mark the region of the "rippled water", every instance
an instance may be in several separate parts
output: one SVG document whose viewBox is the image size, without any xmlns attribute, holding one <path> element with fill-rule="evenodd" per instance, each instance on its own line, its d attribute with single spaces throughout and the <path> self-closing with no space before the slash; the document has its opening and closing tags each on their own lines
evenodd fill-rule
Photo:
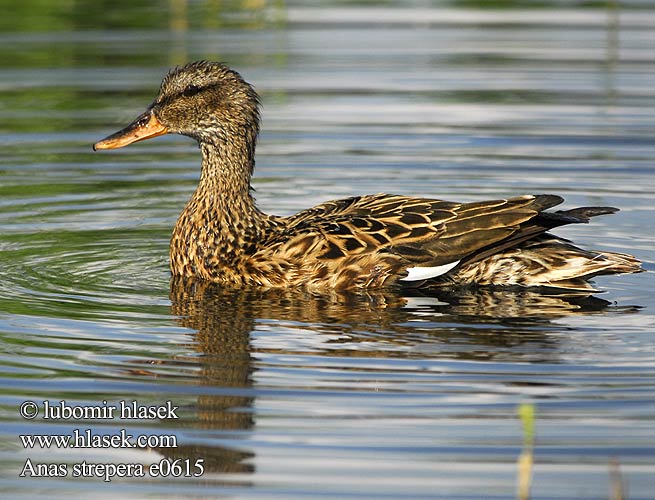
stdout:
<svg viewBox="0 0 655 500">
<path fill-rule="evenodd" d="M 517 498 L 518 459 L 529 436 L 516 412 L 522 402 L 536 408 L 532 498 L 608 498 L 619 481 L 630 499 L 653 498 L 655 489 L 655 287 L 653 280 L 655 121 L 655 9 L 650 2 L 632 2 L 625 10 L 566 9 L 557 1 L 548 9 L 488 9 L 404 4 L 398 7 L 273 5 L 170 2 L 166 7 L 106 4 L 100 18 L 86 2 L 54 2 L 37 8 L 29 1 L 4 11 L 0 76 L 0 473 L 2 498 L 105 496 L 111 498 L 321 497 L 394 498 Z M 544 191 L 563 194 L 568 206 L 600 204 L 622 207 L 621 213 L 558 232 L 588 247 L 629 252 L 644 260 L 648 274 L 600 278 L 595 284 L 607 292 L 584 300 L 535 293 L 485 290 L 418 298 L 387 294 L 317 297 L 294 291 L 225 290 L 170 280 L 167 261 L 169 232 L 198 178 L 199 150 L 186 138 L 167 136 L 107 154 L 93 153 L 89 145 L 135 118 L 152 99 L 168 66 L 200 58 L 226 61 L 262 93 L 264 119 L 254 184 L 261 209 L 283 215 L 331 198 L 383 191 L 469 201 Z M 18 435 L 69 434 L 78 429 L 100 434 L 173 435 L 178 448 L 25 449 Z M 176 459 L 205 460 L 202 478 L 73 478 L 72 470 L 80 462 L 149 464 Z M 44 402 L 108 407 L 136 400 L 142 405 L 178 405 L 177 419 L 133 420 L 42 419 Z M 18 477 L 27 462 L 67 464 L 68 477 Z M 42 415 L 32 420 L 21 418 L 18 407 L 27 400 L 38 403 Z"/>
</svg>

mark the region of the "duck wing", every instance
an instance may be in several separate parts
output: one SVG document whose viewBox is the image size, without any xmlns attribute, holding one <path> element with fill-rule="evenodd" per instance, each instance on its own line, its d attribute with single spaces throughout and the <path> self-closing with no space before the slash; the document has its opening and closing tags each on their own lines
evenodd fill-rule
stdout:
<svg viewBox="0 0 655 500">
<path fill-rule="evenodd" d="M 356 256 L 366 256 L 368 262 L 373 253 L 388 263 L 395 260 L 398 264 L 395 269 L 399 279 L 424 279 L 445 273 L 464 259 L 511 238 L 519 231 L 534 234 L 546 231 L 551 221 L 535 223 L 528 228 L 525 224 L 537 217 L 540 212 L 562 202 L 562 197 L 547 195 L 528 195 L 507 199 L 465 203 L 383 194 L 377 194 L 327 202 L 299 213 L 287 219 L 282 234 L 278 234 L 277 250 L 297 257 L 314 258 L 323 261 L 348 262 L 350 266 Z M 412 268 L 433 268 L 429 271 L 412 273 Z"/>
</svg>

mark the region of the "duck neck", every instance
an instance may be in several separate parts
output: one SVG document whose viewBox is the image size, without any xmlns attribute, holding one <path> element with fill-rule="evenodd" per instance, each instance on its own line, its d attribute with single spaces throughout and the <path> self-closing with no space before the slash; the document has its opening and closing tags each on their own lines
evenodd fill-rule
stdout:
<svg viewBox="0 0 655 500">
<path fill-rule="evenodd" d="M 215 247 L 218 255 L 231 255 L 235 257 L 251 251 L 271 224 L 272 218 L 259 211 L 250 192 L 250 182 L 254 166 L 253 152 L 244 144 L 240 145 L 238 139 L 228 146 L 204 141 L 200 143 L 202 154 L 201 174 L 198 186 L 177 223 L 173 238 L 183 241 L 180 247 L 193 246 L 204 246 L 203 254 L 209 251 L 210 247 Z"/>
<path fill-rule="evenodd" d="M 234 142 L 228 146 L 206 142 L 201 142 L 200 147 L 202 154 L 201 173 L 199 183 L 194 197 L 202 200 L 217 219 L 223 221 L 231 221 L 235 219 L 247 219 L 257 214 L 255 203 L 250 191 L 250 185 L 254 164 L 253 154 L 246 147 Z"/>
</svg>

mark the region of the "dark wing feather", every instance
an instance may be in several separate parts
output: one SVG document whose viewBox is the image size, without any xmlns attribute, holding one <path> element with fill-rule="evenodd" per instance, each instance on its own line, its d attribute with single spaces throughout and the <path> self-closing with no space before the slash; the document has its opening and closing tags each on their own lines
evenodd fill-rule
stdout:
<svg viewBox="0 0 655 500">
<path fill-rule="evenodd" d="M 541 208 L 562 199 L 550 198 L 544 198 L 529 196 L 523 196 L 506 200 L 498 200 L 465 204 L 461 204 L 454 209 L 456 217 L 444 223 L 443 229 L 437 237 L 427 239 L 419 243 L 424 254 L 422 259 L 413 258 L 407 259 L 414 264 L 428 266 L 439 266 L 461 260 L 485 247 L 497 245 L 502 241 L 509 238 L 520 229 L 521 225 L 535 217 Z M 393 246 L 390 251 L 398 251 Z M 399 253 L 404 256 L 405 251 Z"/>
<path fill-rule="evenodd" d="M 563 202 L 563 198 L 553 195 L 537 195 L 536 199 L 538 204 L 539 211 L 536 216 L 523 223 L 518 230 L 509 237 L 501 242 L 495 242 L 479 249 L 467 257 L 463 264 L 470 264 L 481 260 L 492 255 L 497 254 L 511 248 L 516 247 L 529 240 L 554 228 L 564 225 L 575 223 L 588 223 L 591 217 L 616 213 L 620 209 L 612 207 L 581 207 L 563 211 L 549 212 L 543 211 Z"/>
<path fill-rule="evenodd" d="M 562 202 L 561 198 L 549 195 L 524 196 L 503 200 L 496 200 L 463 204 L 440 200 L 413 198 L 393 195 L 380 194 L 331 201 L 301 212 L 287 219 L 285 228 L 278 241 L 295 239 L 302 235 L 301 241 L 306 241 L 306 237 L 321 241 L 321 246 L 305 243 L 305 247 L 320 248 L 318 258 L 330 260 L 377 252 L 395 256 L 404 260 L 409 265 L 436 266 L 460 260 L 484 248 L 509 238 L 520 229 L 522 224 L 536 217 L 539 211 Z"/>
</svg>

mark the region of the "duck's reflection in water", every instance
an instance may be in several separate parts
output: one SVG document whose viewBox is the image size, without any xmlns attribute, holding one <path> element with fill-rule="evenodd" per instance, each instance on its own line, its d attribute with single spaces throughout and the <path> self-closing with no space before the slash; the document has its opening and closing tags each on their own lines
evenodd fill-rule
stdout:
<svg viewBox="0 0 655 500">
<path fill-rule="evenodd" d="M 386 291 L 351 294 L 318 295 L 301 290 L 224 289 L 204 281 L 174 278 L 171 283 L 172 312 L 181 325 L 196 332 L 194 346 L 201 354 L 199 383 L 213 388 L 197 400 L 197 427 L 212 429 L 235 440 L 240 432 L 254 427 L 253 364 L 251 335 L 260 320 L 290 322 L 302 329 L 318 334 L 329 333 L 328 354 L 369 357 L 406 357 L 412 355 L 411 350 L 393 350 L 395 343 L 407 345 L 408 336 L 415 342 L 449 345 L 455 336 L 467 336 L 467 344 L 476 344 L 475 354 L 466 349 L 451 349 L 440 355 L 458 359 L 485 359 L 480 353 L 486 353 L 491 360 L 500 348 L 506 352 L 525 342 L 552 354 L 558 341 L 550 336 L 551 320 L 577 314 L 605 314 L 610 302 L 594 297 L 543 293 L 529 290 L 471 289 L 432 290 L 429 296 Z M 253 472 L 252 454 L 234 449 L 211 446 L 194 445 L 159 451 L 171 458 L 204 458 L 207 472 L 238 473 Z M 633 307 L 613 308 L 613 313 L 636 311 Z M 352 349 L 358 341 L 362 341 L 362 349 Z M 349 345 L 341 349 L 340 342 Z"/>
</svg>

